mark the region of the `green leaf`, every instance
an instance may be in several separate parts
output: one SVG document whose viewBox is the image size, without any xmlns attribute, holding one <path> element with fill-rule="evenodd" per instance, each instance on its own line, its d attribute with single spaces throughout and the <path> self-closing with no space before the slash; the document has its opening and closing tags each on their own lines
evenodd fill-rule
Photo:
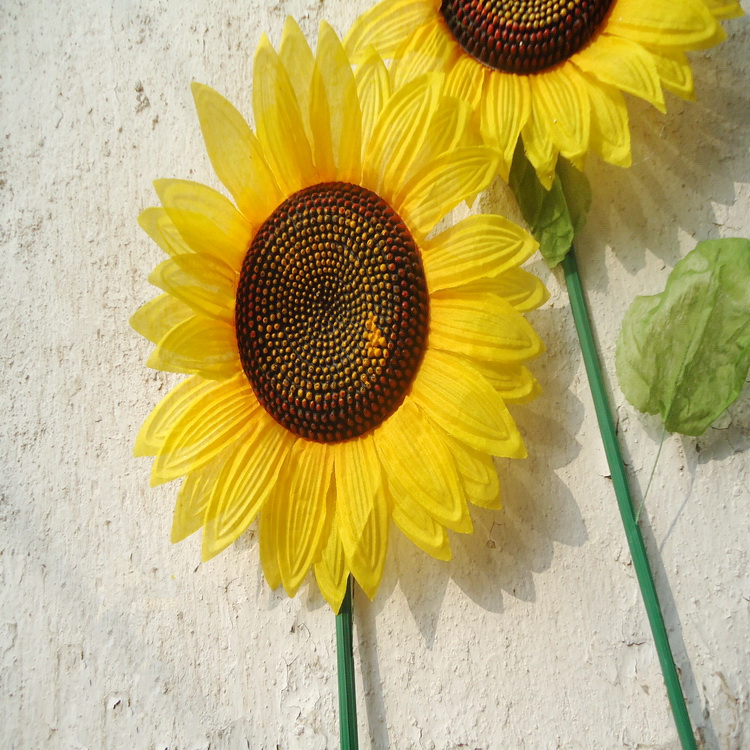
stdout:
<svg viewBox="0 0 750 750">
<path fill-rule="evenodd" d="M 750 367 L 750 239 L 723 239 L 703 242 L 677 264 L 669 276 L 664 293 L 637 297 L 625 315 L 617 344 L 616 367 L 620 385 L 628 401 L 639 411 L 660 415 L 668 430 L 694 436 L 702 434 L 721 413 L 739 397 Z"/>
<path fill-rule="evenodd" d="M 553 267 L 560 263 L 572 246 L 574 237 L 583 226 L 591 200 L 591 190 L 586 176 L 561 157 L 558 161 L 557 176 L 550 190 L 546 190 L 538 179 L 535 169 L 525 156 L 520 140 L 514 155 L 509 177 L 509 183 L 523 216 L 540 245 L 541 252 L 548 264 Z"/>
</svg>

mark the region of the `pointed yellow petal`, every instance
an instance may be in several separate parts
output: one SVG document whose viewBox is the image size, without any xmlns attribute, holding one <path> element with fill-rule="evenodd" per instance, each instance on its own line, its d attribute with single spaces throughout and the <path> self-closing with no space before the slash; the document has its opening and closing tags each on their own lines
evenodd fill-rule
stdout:
<svg viewBox="0 0 750 750">
<path fill-rule="evenodd" d="M 423 144 L 433 115 L 437 109 L 441 91 L 442 80 L 440 75 L 425 75 L 401 88 L 388 100 L 375 126 L 364 162 L 364 183 L 387 200 L 383 186 L 395 191 L 401 184 L 401 177 L 406 171 Z"/>
<path fill-rule="evenodd" d="M 277 184 L 264 158 L 259 144 L 246 121 L 233 105 L 210 87 L 193 82 L 192 91 L 207 151 L 216 174 L 232 195 L 240 211 L 251 224 L 260 225 L 283 199 Z"/>
<path fill-rule="evenodd" d="M 391 97 L 390 79 L 387 69 L 379 55 L 373 51 L 357 69 L 355 73 L 355 78 L 361 110 L 362 120 L 362 153 L 367 151 L 375 125 L 386 103 Z"/>
<path fill-rule="evenodd" d="M 430 347 L 461 354 L 479 359 L 503 362 L 518 362 L 540 355 L 543 350 L 543 345 L 530 324 L 504 300 L 490 293 L 465 293 L 448 291 L 437 293 L 431 297 Z"/>
<path fill-rule="evenodd" d="M 164 335 L 175 326 L 193 315 L 193 311 L 184 303 L 170 295 L 165 293 L 144 304 L 130 319 L 129 323 L 133 329 L 156 345 Z"/>
<path fill-rule="evenodd" d="M 317 181 L 317 174 L 313 164 L 310 144 L 306 135 L 300 109 L 287 73 L 264 33 L 255 54 L 253 73 L 253 106 L 257 134 L 267 161 L 272 170 L 283 193 L 289 195 Z"/>
<path fill-rule="evenodd" d="M 246 254 L 252 235 L 252 230 L 249 224 L 238 212 L 228 199 L 217 192 L 201 184 L 183 180 L 163 180 L 153 182 L 157 193 L 175 227 L 187 244 L 197 253 L 214 257 L 239 270 Z"/>
<path fill-rule="evenodd" d="M 717 19 L 729 19 L 743 16 L 744 12 L 740 4 L 739 0 L 704 0 L 710 11 Z"/>
<path fill-rule="evenodd" d="M 690 100 L 694 99 L 694 85 L 692 72 L 685 54 L 679 50 L 661 51 L 650 49 L 649 52 L 653 59 L 658 74 L 664 87 L 681 97 Z"/>
<path fill-rule="evenodd" d="M 487 276 L 495 276 L 524 262 L 536 251 L 538 244 L 530 234 L 514 223 L 498 215 L 473 215 L 455 224 L 425 243 L 423 257 L 425 271 L 430 292 L 457 286 Z"/>
<path fill-rule="evenodd" d="M 388 541 L 388 525 L 389 513 L 383 487 L 382 471 L 371 434 L 341 443 L 335 447 L 335 465 L 337 496 L 336 511 L 339 530 L 347 561 L 355 578 L 370 598 L 374 596 L 381 581 Z"/>
<path fill-rule="evenodd" d="M 502 178 L 507 181 L 508 175 L 519 136 L 529 119 L 531 111 L 531 91 L 527 77 L 495 72 L 487 75 L 487 81 L 480 109 L 480 129 L 485 143 L 496 147 L 502 155 L 500 169 Z"/>
<path fill-rule="evenodd" d="M 547 119 L 543 116 L 538 114 L 538 107 L 534 106 L 527 122 L 522 131 L 525 154 L 535 168 L 538 177 L 545 189 L 550 190 L 555 176 L 555 168 L 559 152 L 553 143 L 549 130 Z"/>
<path fill-rule="evenodd" d="M 500 498 L 500 488 L 496 470 L 492 458 L 487 454 L 477 451 L 460 441 L 446 436 L 447 442 L 458 470 L 462 486 L 469 500 L 477 506 L 495 510 L 499 510 L 502 506 Z"/>
<path fill-rule="evenodd" d="M 648 101 L 661 111 L 665 112 L 665 104 L 658 73 L 652 56 L 639 44 L 630 40 L 604 34 L 599 34 L 595 43 L 587 46 L 571 58 L 572 62 L 580 69 L 603 82 Z"/>
<path fill-rule="evenodd" d="M 309 143 L 313 144 L 313 135 L 310 118 L 310 93 L 313 79 L 314 61 L 314 55 L 304 35 L 295 20 L 291 16 L 287 16 L 282 33 L 279 51 L 279 59 L 288 76 L 297 101 L 303 124 Z"/>
<path fill-rule="evenodd" d="M 630 166 L 632 162 L 631 145 L 628 112 L 623 96 L 616 88 L 601 83 L 592 77 L 588 77 L 588 93 L 591 106 L 591 147 L 607 162 L 624 167 Z"/>
<path fill-rule="evenodd" d="M 480 362 L 472 359 L 472 366 L 476 368 L 498 393 L 506 403 L 526 403 L 534 399 L 541 393 L 541 388 L 531 373 L 525 366 L 513 363 Z"/>
<path fill-rule="evenodd" d="M 440 431 L 431 422 L 408 396 L 397 411 L 386 420 L 374 434 L 377 451 L 388 478 L 391 495 L 398 498 L 402 507 L 415 504 L 422 508 L 437 521 L 452 530 L 469 534 L 472 530 L 471 521 L 454 462 Z"/>
<path fill-rule="evenodd" d="M 154 269 L 149 277 L 149 282 L 183 302 L 196 312 L 232 325 L 234 321 L 234 305 L 235 281 L 231 272 L 216 261 L 211 261 L 208 257 L 191 254 L 181 256 L 177 259 L 166 260 Z"/>
<path fill-rule="evenodd" d="M 138 223 L 166 254 L 173 258 L 182 255 L 194 253 L 193 249 L 187 244 L 178 231 L 164 208 L 160 207 L 152 207 L 144 210 L 138 217 Z"/>
<path fill-rule="evenodd" d="M 444 526 L 437 522 L 418 504 L 402 500 L 398 494 L 394 494 L 389 491 L 389 495 L 392 512 L 393 521 L 406 537 L 426 553 L 439 560 L 450 560 L 452 556 L 447 532 Z"/>
<path fill-rule="evenodd" d="M 402 42 L 402 40 L 436 13 L 435 3 L 431 0 L 387 0 L 378 4 L 358 17 L 345 38 L 345 48 L 353 64 L 364 62 L 372 45 L 383 58 L 390 58 Z"/>
<path fill-rule="evenodd" d="M 228 380 L 211 383 L 192 398 L 186 408 L 174 419 L 153 465 L 152 474 L 152 486 L 172 480 L 204 466 L 230 443 L 251 427 L 261 409 L 243 372 Z"/>
<path fill-rule="evenodd" d="M 321 21 L 311 94 L 311 120 L 314 139 L 315 161 L 319 171 L 321 180 L 337 180 L 360 183 L 361 179 L 361 114 L 356 84 L 349 60 L 336 34 L 327 23 Z"/>
<path fill-rule="evenodd" d="M 390 68 L 391 79 L 394 91 L 428 72 L 447 72 L 459 53 L 459 49 L 455 41 L 440 20 L 434 19 L 417 29 L 410 36 L 406 37 L 403 43 L 396 52 Z"/>
<path fill-rule="evenodd" d="M 446 80 L 446 95 L 455 97 L 467 102 L 473 110 L 478 110 L 480 103 L 487 70 L 485 67 L 469 56 L 462 56 L 452 68 Z"/>
<path fill-rule="evenodd" d="M 178 324 L 162 338 L 146 364 L 150 368 L 164 371 L 199 375 L 203 378 L 217 380 L 227 379 L 239 371 L 241 367 L 239 359 L 234 327 L 203 316 L 193 316 Z"/>
<path fill-rule="evenodd" d="M 162 448 L 165 439 L 169 432 L 182 414 L 189 408 L 192 403 L 211 391 L 215 384 L 211 382 L 196 376 L 184 380 L 172 389 L 155 407 L 144 422 L 135 441 L 133 456 L 156 456 Z"/>
<path fill-rule="evenodd" d="M 276 519 L 277 499 L 281 499 L 278 492 L 271 495 L 259 513 L 259 553 L 262 567 L 267 583 L 273 591 L 281 585 L 281 576 L 278 563 L 278 554 L 276 538 L 277 523 Z"/>
<path fill-rule="evenodd" d="M 320 556 L 328 510 L 327 500 L 333 471 L 333 449 L 325 444 L 298 439 L 290 452 L 285 472 L 288 477 L 289 490 L 285 497 L 276 497 L 276 545 L 279 570 L 285 590 L 290 597 L 294 596 L 316 558 Z"/>
<path fill-rule="evenodd" d="M 338 613 L 345 594 L 349 570 L 347 566 L 343 547 L 338 529 L 338 521 L 334 520 L 328 537 L 324 545 L 320 561 L 315 564 L 315 576 L 321 593 L 336 615 Z"/>
<path fill-rule="evenodd" d="M 539 278 L 523 269 L 513 268 L 493 278 L 482 279 L 457 287 L 453 291 L 463 294 L 479 294 L 488 293 L 500 297 L 519 312 L 528 312 L 541 306 L 549 297 L 549 292 Z"/>
<path fill-rule="evenodd" d="M 488 147 L 480 146 L 460 148 L 442 155 L 424 167 L 407 183 L 402 192 L 403 198 L 397 204 L 397 212 L 409 222 L 410 226 L 423 234 L 428 234 L 443 217 L 465 199 L 482 191 L 488 186 L 496 174 L 499 159 L 496 151 Z"/>
<path fill-rule="evenodd" d="M 432 349 L 428 349 L 412 389 L 412 396 L 418 406 L 449 434 L 480 451 L 499 456 L 518 458 L 526 455 L 520 435 L 501 398 L 479 373 L 450 354 Z"/>
</svg>

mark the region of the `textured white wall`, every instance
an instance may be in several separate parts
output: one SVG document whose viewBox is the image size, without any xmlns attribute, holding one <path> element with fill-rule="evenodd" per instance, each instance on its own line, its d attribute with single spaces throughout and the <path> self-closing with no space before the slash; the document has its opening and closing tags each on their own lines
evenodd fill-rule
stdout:
<svg viewBox="0 0 750 750">
<path fill-rule="evenodd" d="M 155 202 L 150 180 L 169 175 L 212 182 L 189 92 L 191 78 L 213 85 L 249 114 L 251 56 L 263 29 L 277 44 L 285 14 L 294 14 L 311 37 L 324 17 L 342 34 L 369 0 L 246 0 L 63 2 L 9 0 L 0 7 L 0 158 L 2 273 L 0 277 L 1 438 L 0 521 L 0 745 L 5 748 L 329 749 L 337 745 L 334 621 L 314 588 L 290 601 L 263 584 L 253 532 L 209 565 L 200 565 L 197 537 L 173 548 L 168 539 L 175 487 L 148 490 L 149 461 L 130 458 L 133 439 L 141 420 L 174 380 L 143 368 L 150 346 L 127 327 L 128 316 L 154 293 L 145 280 L 160 254 L 134 222 L 140 209 Z M 534 369 L 546 389 L 543 399 L 515 410 L 532 454 L 527 461 L 499 465 L 507 504 L 503 513 L 476 512 L 476 534 L 454 538 L 455 560 L 447 565 L 427 558 L 400 538 L 394 542 L 381 591 L 373 604 L 356 595 L 356 652 L 362 746 L 380 748 L 674 748 L 677 741 L 607 471 L 561 279 L 537 261 L 530 266 L 547 280 L 553 299 L 533 317 L 550 350 Z M 614 341 L 623 314 L 634 294 L 660 291 L 670 269 L 699 239 L 750 234 L 750 101 L 747 88 L 750 41 L 747 20 L 729 22 L 730 40 L 717 49 L 692 55 L 699 101 L 688 105 L 670 96 L 667 116 L 631 101 L 635 163 L 629 171 L 590 164 L 595 200 L 579 251 L 605 364 L 613 372 Z M 750 388 L 702 439 L 667 438 L 642 521 L 693 718 L 710 748 L 750 748 L 750 489 Z M 634 485 L 644 489 L 661 435 L 657 420 L 636 415 L 612 385 Z M 482 207 L 496 211 L 506 200 L 499 186 Z"/>
</svg>

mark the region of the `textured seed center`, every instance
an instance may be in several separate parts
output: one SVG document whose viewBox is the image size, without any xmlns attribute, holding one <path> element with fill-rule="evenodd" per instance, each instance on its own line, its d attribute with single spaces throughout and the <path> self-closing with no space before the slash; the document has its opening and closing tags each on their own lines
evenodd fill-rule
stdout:
<svg viewBox="0 0 750 750">
<path fill-rule="evenodd" d="M 469 55 L 488 66 L 501 71 L 520 74 L 540 72 L 568 59 L 588 42 L 604 20 L 614 0 L 442 0 L 441 13 L 452 35 Z"/>
<path fill-rule="evenodd" d="M 258 230 L 243 263 L 236 298 L 236 327 L 241 364 L 260 403 L 277 422 L 297 435 L 318 442 L 332 443 L 360 435 L 382 423 L 401 403 L 416 374 L 426 346 L 429 306 L 421 255 L 409 231 L 394 210 L 377 195 L 359 186 L 337 182 L 320 184 L 302 190 L 285 200 Z"/>
</svg>

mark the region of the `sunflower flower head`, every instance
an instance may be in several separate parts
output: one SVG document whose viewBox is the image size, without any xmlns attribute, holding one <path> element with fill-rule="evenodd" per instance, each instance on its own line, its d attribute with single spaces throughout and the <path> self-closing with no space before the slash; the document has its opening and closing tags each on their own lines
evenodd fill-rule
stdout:
<svg viewBox="0 0 750 750">
<path fill-rule="evenodd" d="M 593 151 L 612 164 L 629 167 L 632 158 L 628 117 L 622 91 L 640 97 L 665 112 L 664 88 L 688 100 L 693 96 L 693 78 L 684 51 L 706 48 L 723 40 L 726 34 L 716 20 L 743 14 L 738 0 L 384 0 L 356 20 L 345 41 L 346 49 L 355 62 L 363 62 L 373 47 L 384 58 L 393 60 L 392 77 L 397 86 L 426 71 L 441 71 L 447 74 L 447 93 L 466 99 L 478 113 L 482 140 L 501 152 L 500 171 L 506 181 L 517 142 L 522 138 L 526 153 L 546 188 L 551 185 L 560 153 L 580 168 L 588 151 Z"/>
<path fill-rule="evenodd" d="M 467 503 L 499 508 L 499 488 L 492 456 L 515 458 L 525 455 L 523 442 L 506 404 L 533 399 L 539 388 L 524 362 L 542 352 L 541 342 L 522 314 L 547 299 L 540 280 L 517 267 L 535 251 L 536 243 L 525 231 L 499 216 L 474 215 L 439 233 L 434 228 L 450 210 L 488 186 L 498 167 L 494 149 L 471 144 L 469 104 L 443 94 L 443 74 L 418 75 L 396 89 L 381 58 L 372 52 L 353 74 L 349 58 L 333 30 L 323 23 L 314 54 L 294 20 L 287 20 L 278 54 L 264 37 L 255 55 L 253 85 L 254 132 L 235 108 L 210 87 L 192 84 L 199 119 L 212 166 L 234 201 L 204 185 L 179 179 L 155 182 L 162 206 L 144 210 L 139 223 L 168 256 L 149 277 L 164 292 L 134 314 L 131 325 L 156 345 L 148 366 L 191 376 L 172 389 L 147 418 L 137 438 L 135 455 L 153 455 L 152 485 L 184 477 L 176 502 L 171 539 L 176 542 L 203 528 L 203 559 L 215 557 L 258 519 L 261 563 L 269 584 L 293 596 L 312 567 L 326 601 L 338 611 L 350 572 L 371 598 L 380 584 L 392 522 L 419 547 L 440 560 L 451 557 L 447 529 L 468 534 L 473 529 Z"/>
</svg>

